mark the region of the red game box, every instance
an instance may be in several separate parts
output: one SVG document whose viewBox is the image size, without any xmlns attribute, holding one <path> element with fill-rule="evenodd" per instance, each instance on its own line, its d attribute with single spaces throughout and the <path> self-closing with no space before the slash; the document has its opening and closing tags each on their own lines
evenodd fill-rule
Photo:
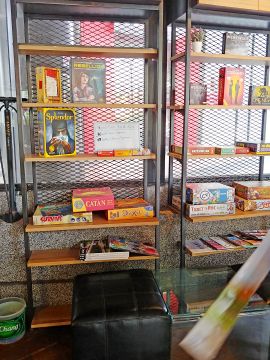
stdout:
<svg viewBox="0 0 270 360">
<path fill-rule="evenodd" d="M 243 101 L 244 87 L 245 69 L 238 67 L 239 68 L 225 67 L 220 69 L 219 74 L 219 88 L 218 105 L 241 105 Z"/>
<path fill-rule="evenodd" d="M 114 209 L 114 195 L 109 187 L 102 188 L 97 188 L 75 189 L 73 190 L 72 199 L 73 212 L 96 211 L 105 210 L 109 210 Z"/>
</svg>

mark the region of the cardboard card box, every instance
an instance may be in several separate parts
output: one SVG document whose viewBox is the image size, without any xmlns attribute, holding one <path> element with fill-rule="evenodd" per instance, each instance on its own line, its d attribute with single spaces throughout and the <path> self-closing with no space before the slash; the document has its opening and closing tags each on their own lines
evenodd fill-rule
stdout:
<svg viewBox="0 0 270 360">
<path fill-rule="evenodd" d="M 103 188 L 95 188 L 77 189 L 73 190 L 72 199 L 73 212 L 94 211 L 109 210 L 114 208 L 114 195 L 109 187 L 105 187 Z"/>
</svg>

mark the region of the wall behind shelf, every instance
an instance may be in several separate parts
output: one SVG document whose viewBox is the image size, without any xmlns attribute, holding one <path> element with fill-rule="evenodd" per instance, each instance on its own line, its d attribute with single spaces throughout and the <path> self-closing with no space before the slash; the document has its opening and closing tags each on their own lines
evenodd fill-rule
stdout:
<svg viewBox="0 0 270 360">
<path fill-rule="evenodd" d="M 47 267 L 33 269 L 34 291 L 34 300 L 37 305 L 70 303 L 72 294 L 72 279 L 78 274 L 90 272 L 109 271 L 134 268 L 145 268 L 154 269 L 154 262 L 148 260 L 147 262 L 113 263 L 88 265 Z M 19 296 L 26 298 L 26 282 L 23 241 L 23 230 L 21 221 L 11 224 L 0 221 L 1 237 L 1 254 L 0 297 Z M 149 240 L 154 238 L 154 228 L 150 227 L 145 228 L 99 229 L 88 231 L 54 233 L 53 237 L 48 233 L 30 234 L 31 249 L 40 249 L 68 247 L 78 243 L 82 239 L 92 239 L 110 234 L 131 237 L 142 237 Z M 163 211 L 161 217 L 161 267 L 165 269 L 179 267 L 179 249 L 178 245 L 179 235 L 179 216 L 168 211 Z M 236 230 L 254 229 L 270 225 L 270 219 L 264 218 L 248 219 L 214 223 L 187 224 L 188 239 L 195 239 L 204 235 L 216 235 L 220 233 L 226 233 Z M 246 260 L 253 251 L 244 251 L 231 254 L 221 254 L 195 258 L 187 255 L 186 259 L 188 267 L 199 268 L 235 264 Z M 5 200 L 4 193 L 0 193 L 0 209 L 2 214 L 5 209 Z M 168 190 L 164 187 L 162 191 L 162 200 L 165 205 Z"/>
</svg>

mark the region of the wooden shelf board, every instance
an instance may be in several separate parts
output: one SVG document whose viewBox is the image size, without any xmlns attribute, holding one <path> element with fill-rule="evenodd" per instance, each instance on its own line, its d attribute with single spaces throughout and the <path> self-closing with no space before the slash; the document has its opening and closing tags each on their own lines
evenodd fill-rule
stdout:
<svg viewBox="0 0 270 360">
<path fill-rule="evenodd" d="M 40 308 L 36 308 L 35 310 L 33 320 L 32 318 L 31 328 L 39 328 L 59 326 L 63 326 L 70 325 L 71 323 L 71 305 L 67 304 L 68 305 L 49 306 Z"/>
<path fill-rule="evenodd" d="M 227 254 L 230 253 L 234 253 L 239 251 L 248 250 L 244 248 L 240 248 L 229 250 L 216 250 L 204 252 L 199 252 L 193 251 L 187 248 L 186 247 L 186 251 L 190 256 L 195 257 L 199 257 L 213 255 L 225 253 Z"/>
<path fill-rule="evenodd" d="M 29 223 L 26 227 L 25 231 L 29 233 L 32 232 L 42 232 L 59 231 L 63 231 L 82 230 L 96 228 L 104 228 L 127 227 L 152 226 L 159 225 L 159 221 L 156 217 L 150 218 L 144 218 L 140 219 L 138 218 L 130 220 L 121 220 L 110 221 L 106 220 L 105 215 L 102 213 L 93 212 L 93 223 L 64 224 L 54 225 L 33 225 L 31 218 Z"/>
<path fill-rule="evenodd" d="M 189 109 L 206 110 L 212 110 L 210 109 L 217 110 L 270 110 L 270 105 L 227 105 L 207 104 L 202 104 L 200 105 L 189 105 Z M 176 111 L 182 110 L 184 109 L 184 105 L 178 104 L 180 105 L 171 105 L 167 107 L 170 109 Z"/>
<path fill-rule="evenodd" d="M 256 56 L 247 56 L 231 54 L 222 54 L 202 53 L 204 52 L 199 53 L 191 52 L 190 57 L 191 62 L 210 63 L 233 64 L 261 65 L 264 66 L 270 64 L 270 57 Z M 171 61 L 184 61 L 185 53 L 181 52 L 171 57 Z"/>
<path fill-rule="evenodd" d="M 28 109 L 29 108 L 111 108 L 109 109 L 118 108 L 128 108 L 135 109 L 133 108 L 142 109 L 156 109 L 156 104 L 127 104 L 117 103 L 113 104 L 103 103 L 82 103 L 78 102 L 74 103 L 34 103 L 22 102 L 22 108 Z"/>
<path fill-rule="evenodd" d="M 156 159 L 156 154 L 152 153 L 150 155 L 140 156 L 107 156 L 98 156 L 95 154 L 78 154 L 75 156 L 71 156 L 53 157 L 49 157 L 49 158 L 33 154 L 27 155 L 25 155 L 25 162 L 70 162 L 85 161 L 89 161 L 120 160 L 136 160 L 134 159 L 143 160 L 147 160 Z"/>
<path fill-rule="evenodd" d="M 222 221 L 235 220 L 239 220 L 248 218 L 261 217 L 266 216 L 270 216 L 270 211 L 266 210 L 249 211 L 245 211 L 245 212 L 238 209 L 236 209 L 236 213 L 232 215 L 215 216 L 211 216 L 191 217 L 186 216 L 187 220 L 192 222 L 193 223 L 207 222 Z"/>
<path fill-rule="evenodd" d="M 247 154 L 240 154 L 224 155 L 220 155 L 216 154 L 212 155 L 188 155 L 188 159 L 203 159 L 222 158 L 226 158 L 251 157 L 266 156 L 270 156 L 270 152 L 269 154 L 261 154 L 249 153 Z M 171 157 L 182 160 L 182 155 L 177 153 L 170 152 L 167 154 Z"/>
<path fill-rule="evenodd" d="M 66 265 L 87 264 L 105 262 L 133 261 L 148 260 L 155 260 L 160 257 L 154 256 L 134 255 L 130 255 L 129 259 L 117 259 L 105 260 L 107 259 L 88 261 L 83 261 L 79 260 L 79 248 L 71 248 L 69 249 L 60 249 L 38 250 L 32 251 L 29 259 L 27 265 L 29 267 L 40 267 L 53 266 Z"/>
<path fill-rule="evenodd" d="M 152 59 L 157 58 L 158 53 L 157 49 L 151 48 L 127 48 L 105 47 L 74 46 L 62 45 L 40 44 L 32 44 L 22 43 L 18 44 L 18 48 L 19 54 L 26 55 L 32 55 L 65 56 L 72 56 L 95 57 L 106 57 L 110 58 L 114 57 L 123 58 L 141 58 Z"/>
</svg>

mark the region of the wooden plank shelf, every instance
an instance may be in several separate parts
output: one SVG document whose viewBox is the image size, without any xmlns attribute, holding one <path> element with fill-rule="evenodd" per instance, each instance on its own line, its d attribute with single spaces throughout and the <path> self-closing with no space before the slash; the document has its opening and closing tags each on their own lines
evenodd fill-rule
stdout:
<svg viewBox="0 0 270 360">
<path fill-rule="evenodd" d="M 51 327 L 60 326 L 66 326 L 71 324 L 71 305 L 69 304 L 65 304 L 67 305 L 49 306 L 35 309 L 34 316 L 32 320 L 31 327 L 32 329 L 37 328 Z"/>
<path fill-rule="evenodd" d="M 156 217 L 148 218 L 137 218 L 130 220 L 116 220 L 112 221 L 112 220 L 108 221 L 105 216 L 102 212 L 93 212 L 93 222 L 89 223 L 68 224 L 46 225 L 33 225 L 31 218 L 29 223 L 26 227 L 25 231 L 29 233 L 38 232 L 44 232 L 65 231 L 82 230 L 98 228 L 104 228 L 127 227 L 152 226 L 159 226 L 159 221 Z"/>
<path fill-rule="evenodd" d="M 218 54 L 206 53 L 200 52 L 202 53 L 191 52 L 190 57 L 191 62 L 208 63 L 233 64 L 258 65 L 265 66 L 270 64 L 270 57 L 258 56 L 248 56 L 229 54 Z M 183 62 L 185 58 L 185 52 L 181 52 L 171 57 L 171 61 L 179 61 Z"/>
<path fill-rule="evenodd" d="M 238 248 L 230 250 L 211 250 L 203 252 L 192 251 L 191 249 L 186 248 L 186 251 L 190 256 L 195 257 L 210 256 L 208 255 L 224 254 L 233 253 L 245 250 L 250 250 L 250 249 L 242 248 Z M 255 248 L 251 248 L 251 249 L 252 250 L 256 249 Z"/>
<path fill-rule="evenodd" d="M 63 56 L 68 56 L 91 57 L 96 57 L 119 58 L 136 58 L 153 59 L 157 58 L 158 54 L 157 49 L 151 48 L 134 48 L 98 47 L 80 46 L 76 46 L 44 44 L 34 44 L 22 43 L 18 44 L 18 48 L 19 54 L 24 55 L 34 55 Z"/>
<path fill-rule="evenodd" d="M 207 104 L 202 104 L 198 105 L 189 105 L 189 109 L 206 110 L 270 110 L 270 105 L 227 105 Z M 180 105 L 172 105 L 168 106 L 168 109 L 176 111 L 180 111 L 184 109 L 184 105 L 178 104 Z"/>
<path fill-rule="evenodd" d="M 60 249 L 38 250 L 32 251 L 29 259 L 27 263 L 27 267 L 45 267 L 50 266 L 69 265 L 86 264 L 110 262 L 129 261 L 136 261 L 155 260 L 159 258 L 158 256 L 136 255 L 132 255 L 127 259 L 113 259 L 108 260 L 104 259 L 100 260 L 84 261 L 79 260 L 79 248 L 68 248 L 66 249 Z"/>
<path fill-rule="evenodd" d="M 188 155 L 188 159 L 203 159 L 222 158 L 229 158 L 248 157 L 269 156 L 270 156 L 270 151 L 269 154 L 257 154 L 253 153 L 243 154 L 220 155 L 216 154 L 212 155 Z M 177 159 L 182 160 L 182 155 L 177 153 L 169 152 L 168 154 L 169 156 Z"/>
<path fill-rule="evenodd" d="M 67 162 L 88 161 L 99 161 L 110 160 L 108 161 L 117 160 L 151 160 L 156 159 L 156 154 L 152 153 L 150 155 L 134 156 L 98 156 L 95 154 L 77 154 L 76 156 L 72 156 L 50 157 L 45 157 L 33 154 L 27 155 L 25 155 L 25 162 Z"/>
<path fill-rule="evenodd" d="M 74 103 L 51 103 L 47 104 L 43 103 L 34 103 L 22 102 L 22 108 L 26 109 L 31 108 L 94 108 L 115 109 L 119 108 L 138 109 L 155 109 L 157 108 L 156 104 L 147 104 L 143 103 L 138 104 L 116 103 L 112 104 L 104 103 L 82 103 L 78 102 Z"/>
<path fill-rule="evenodd" d="M 266 210 L 249 211 L 245 211 L 245 212 L 238 209 L 236 209 L 236 213 L 231 215 L 215 216 L 208 216 L 190 217 L 186 216 L 187 220 L 193 223 L 212 222 L 218 221 L 239 220 L 249 218 L 262 217 L 266 216 L 270 216 L 270 211 Z"/>
</svg>

